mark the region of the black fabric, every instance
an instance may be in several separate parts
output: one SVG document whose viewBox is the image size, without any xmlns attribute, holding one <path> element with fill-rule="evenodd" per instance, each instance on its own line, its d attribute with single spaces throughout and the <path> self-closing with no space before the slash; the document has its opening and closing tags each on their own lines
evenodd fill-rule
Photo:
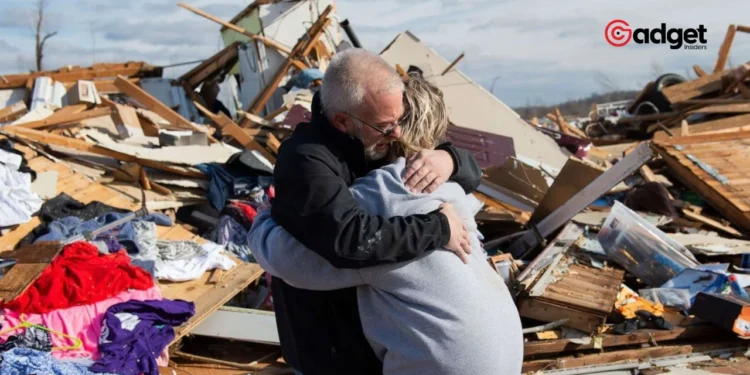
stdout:
<svg viewBox="0 0 750 375">
<path fill-rule="evenodd" d="M 272 217 L 298 240 L 337 267 L 358 268 L 413 259 L 428 250 L 443 246 L 448 242 L 450 234 L 446 216 L 436 212 L 424 215 L 388 218 L 369 215 L 360 208 L 348 188 L 354 181 L 379 165 L 367 163 L 362 142 L 337 130 L 322 115 L 319 93 L 313 99 L 313 117 L 310 123 L 299 124 L 290 138 L 282 143 L 274 170 L 274 179 L 276 194 L 272 207 Z M 365 339 L 361 326 L 354 288 L 323 292 L 298 289 L 288 285 L 281 279 L 273 278 L 272 289 L 277 322 L 284 358 L 293 367 L 308 375 L 321 374 L 378 374 L 382 372 L 382 365 Z M 468 164 L 478 165 L 470 153 L 457 151 L 454 147 L 447 145 L 453 158 L 462 158 L 456 175 L 463 176 L 479 170 L 478 166 L 466 172 Z M 480 173 L 464 180 L 477 182 L 482 178 Z M 382 240 L 375 243 L 369 243 L 377 232 Z M 476 186 L 461 185 L 472 192 Z"/>
<path fill-rule="evenodd" d="M 679 216 L 669 196 L 667 189 L 661 184 L 657 182 L 651 182 L 635 188 L 628 193 L 625 198 L 623 203 L 632 210 L 639 211 L 649 212 L 670 217 L 677 217 Z"/>
<path fill-rule="evenodd" d="M 34 327 L 29 327 L 24 330 L 22 334 L 10 336 L 5 343 L 0 344 L 0 352 L 4 352 L 16 348 L 25 348 L 48 352 L 51 352 L 53 346 L 48 332 Z"/>
<path fill-rule="evenodd" d="M 28 166 L 28 162 L 23 153 L 17 150 L 13 147 L 13 143 L 8 139 L 0 139 L 0 149 L 4 150 L 4 151 L 18 155 L 22 157 L 22 161 L 19 168 L 19 172 L 26 173 L 30 174 L 32 181 L 36 180 L 36 172 Z"/>
<path fill-rule="evenodd" d="M 25 245 L 32 244 L 39 237 L 47 233 L 47 226 L 50 222 L 67 217 L 75 216 L 85 221 L 93 219 L 110 212 L 127 213 L 131 211 L 110 206 L 96 201 L 84 204 L 76 200 L 65 193 L 61 193 L 43 204 L 38 214 L 42 223 L 20 241 L 18 245 Z"/>
</svg>

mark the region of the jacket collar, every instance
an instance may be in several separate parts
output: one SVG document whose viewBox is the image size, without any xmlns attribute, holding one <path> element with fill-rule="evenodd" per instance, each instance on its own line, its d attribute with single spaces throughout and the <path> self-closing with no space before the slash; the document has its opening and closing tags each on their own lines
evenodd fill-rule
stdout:
<svg viewBox="0 0 750 375">
<path fill-rule="evenodd" d="M 323 114 L 323 110 L 319 92 L 314 95 L 311 108 L 312 110 L 312 118 L 310 122 L 315 131 L 321 131 L 326 143 L 329 147 L 340 149 L 343 153 L 345 158 L 345 162 L 354 170 L 357 175 L 364 175 L 369 170 L 365 155 L 364 146 L 361 140 L 339 130 L 334 127 Z"/>
</svg>

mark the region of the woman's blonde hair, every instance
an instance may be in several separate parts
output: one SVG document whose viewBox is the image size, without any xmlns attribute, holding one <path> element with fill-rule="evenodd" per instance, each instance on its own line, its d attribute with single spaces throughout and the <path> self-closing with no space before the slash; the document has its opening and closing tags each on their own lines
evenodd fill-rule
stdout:
<svg viewBox="0 0 750 375">
<path fill-rule="evenodd" d="M 404 114 L 401 120 L 401 136 L 399 140 L 401 156 L 408 157 L 422 149 L 433 149 L 444 140 L 449 121 L 442 93 L 438 88 L 415 73 L 410 73 L 405 83 L 404 102 Z"/>
</svg>

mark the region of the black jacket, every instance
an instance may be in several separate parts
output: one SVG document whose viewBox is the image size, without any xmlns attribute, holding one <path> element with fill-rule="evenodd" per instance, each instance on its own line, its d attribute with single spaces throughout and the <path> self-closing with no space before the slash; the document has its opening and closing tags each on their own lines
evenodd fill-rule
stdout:
<svg viewBox="0 0 750 375">
<path fill-rule="evenodd" d="M 355 180 L 380 166 L 366 161 L 363 145 L 360 141 L 334 128 L 322 115 L 317 94 L 313 101 L 313 116 L 311 122 L 299 124 L 290 138 L 282 143 L 274 170 L 275 198 L 272 205 L 272 217 L 300 242 L 326 259 L 333 265 L 340 268 L 359 268 L 414 259 L 424 252 L 447 244 L 450 234 L 447 218 L 441 213 L 388 218 L 371 215 L 361 209 L 348 189 Z M 304 290 L 289 286 L 280 279 L 273 278 L 272 287 L 277 323 L 284 357 L 287 363 L 306 374 L 357 374 L 382 373 L 382 366 L 364 337 L 360 323 L 355 288 L 324 292 Z M 468 194 L 480 184 L 482 172 L 473 156 L 468 151 L 456 149 L 447 142 L 439 147 L 449 152 L 454 160 L 455 169 L 451 180 L 460 184 Z"/>
</svg>

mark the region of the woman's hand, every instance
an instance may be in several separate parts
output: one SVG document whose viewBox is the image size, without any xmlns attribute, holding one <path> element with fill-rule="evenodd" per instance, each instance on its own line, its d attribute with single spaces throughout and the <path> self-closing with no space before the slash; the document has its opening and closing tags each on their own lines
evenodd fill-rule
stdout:
<svg viewBox="0 0 750 375">
<path fill-rule="evenodd" d="M 431 193 L 451 177 L 454 169 L 454 163 L 452 158 L 448 152 L 443 150 L 431 150 L 423 149 L 409 158 L 406 165 L 407 167 L 404 178 L 406 187 L 415 193 Z"/>
</svg>

